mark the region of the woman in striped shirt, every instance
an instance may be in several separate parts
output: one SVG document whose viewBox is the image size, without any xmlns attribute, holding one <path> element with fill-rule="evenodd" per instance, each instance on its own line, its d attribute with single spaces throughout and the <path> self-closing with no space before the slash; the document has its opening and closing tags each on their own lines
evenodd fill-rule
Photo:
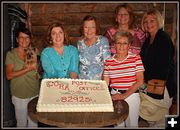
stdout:
<svg viewBox="0 0 180 130">
<path fill-rule="evenodd" d="M 115 47 L 117 53 L 105 62 L 104 75 L 104 79 L 111 88 L 112 99 L 115 100 L 124 100 L 128 103 L 129 107 L 129 115 L 126 121 L 126 126 L 132 127 L 130 126 L 136 127 L 138 126 L 139 108 L 140 103 L 140 99 L 138 91 L 139 87 L 143 84 L 144 76 L 143 77 L 144 68 L 141 59 L 140 55 L 131 53 L 129 50 L 130 46 L 133 41 L 133 37 L 131 33 L 127 31 L 120 31 L 116 33 L 114 37 Z M 117 126 L 123 126 L 124 122 L 121 124 Z"/>
</svg>

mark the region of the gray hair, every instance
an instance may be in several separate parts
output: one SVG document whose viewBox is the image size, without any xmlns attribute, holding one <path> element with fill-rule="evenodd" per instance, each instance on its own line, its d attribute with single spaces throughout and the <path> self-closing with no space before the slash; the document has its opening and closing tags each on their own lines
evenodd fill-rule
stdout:
<svg viewBox="0 0 180 130">
<path fill-rule="evenodd" d="M 127 37 L 128 38 L 128 42 L 130 45 L 133 41 L 133 37 L 132 34 L 128 31 L 121 30 L 123 31 L 117 31 L 113 37 L 113 41 L 115 42 L 121 37 Z"/>
</svg>

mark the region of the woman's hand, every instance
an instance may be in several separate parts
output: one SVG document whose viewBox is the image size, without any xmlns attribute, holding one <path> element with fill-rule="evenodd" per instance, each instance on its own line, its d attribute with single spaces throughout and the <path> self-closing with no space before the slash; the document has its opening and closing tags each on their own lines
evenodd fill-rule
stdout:
<svg viewBox="0 0 180 130">
<path fill-rule="evenodd" d="M 125 95 L 123 94 L 117 93 L 112 95 L 112 100 L 124 100 L 125 99 Z"/>
<path fill-rule="evenodd" d="M 37 70 L 37 63 L 28 63 L 30 64 L 25 64 L 24 68 L 28 70 L 28 71 Z"/>
<path fill-rule="evenodd" d="M 37 63 L 34 63 L 30 64 L 25 64 L 22 69 L 14 71 L 14 65 L 12 64 L 7 64 L 6 67 L 6 75 L 8 80 L 11 80 L 12 79 L 23 75 L 30 71 L 35 70 L 36 72 L 37 68 Z"/>
</svg>

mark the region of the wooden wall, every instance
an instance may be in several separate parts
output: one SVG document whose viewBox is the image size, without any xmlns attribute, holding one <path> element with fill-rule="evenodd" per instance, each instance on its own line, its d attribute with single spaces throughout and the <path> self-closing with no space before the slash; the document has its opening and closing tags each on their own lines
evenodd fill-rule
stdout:
<svg viewBox="0 0 180 130">
<path fill-rule="evenodd" d="M 70 40 L 71 44 L 76 45 L 77 40 L 80 36 L 80 32 L 79 31 L 81 24 L 82 20 L 87 14 L 91 14 L 97 17 L 98 20 L 100 24 L 101 30 L 101 34 L 103 34 L 108 27 L 113 25 L 114 24 L 115 14 L 114 16 L 114 11 L 117 5 L 122 4 L 122 2 L 117 3 L 99 3 L 84 2 L 78 3 L 79 2 L 73 3 L 46 3 L 40 2 L 42 3 L 21 3 L 19 4 L 21 8 L 27 12 L 29 16 L 29 25 L 33 34 L 33 43 L 40 51 L 44 47 L 44 43 L 43 41 L 45 34 L 46 36 L 46 31 L 49 24 L 55 21 L 58 21 L 64 24 L 64 26 L 70 37 Z M 157 8 L 162 14 L 165 13 L 165 30 L 169 33 L 173 40 L 175 45 L 176 45 L 177 25 L 177 3 L 173 2 L 165 3 L 147 3 L 137 2 L 135 3 L 130 3 L 132 4 L 134 8 L 134 12 L 136 16 L 136 25 L 140 27 L 140 22 L 144 12 L 148 10 L 150 8 Z"/>
</svg>

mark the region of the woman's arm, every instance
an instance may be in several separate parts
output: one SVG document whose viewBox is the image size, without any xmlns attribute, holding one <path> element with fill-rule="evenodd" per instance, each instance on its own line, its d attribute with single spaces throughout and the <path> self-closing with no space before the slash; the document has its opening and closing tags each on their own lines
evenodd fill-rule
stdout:
<svg viewBox="0 0 180 130">
<path fill-rule="evenodd" d="M 53 64 L 52 64 L 50 59 L 46 53 L 42 53 L 40 58 L 42 67 L 44 72 L 48 79 L 49 78 L 57 77 L 57 76 L 53 67 Z"/>
<path fill-rule="evenodd" d="M 104 63 L 104 69 L 102 77 L 102 79 L 106 81 L 107 85 L 108 86 L 109 86 L 110 80 L 109 71 L 109 67 L 107 61 Z"/>
<path fill-rule="evenodd" d="M 108 39 L 106 37 L 102 37 L 101 41 L 102 39 L 101 43 L 102 41 L 103 50 L 102 54 L 103 52 L 103 57 L 104 63 L 106 59 L 110 58 L 111 55 L 109 43 Z"/>
<path fill-rule="evenodd" d="M 110 80 L 109 76 L 103 76 L 103 80 L 105 80 L 107 85 L 108 87 L 109 85 Z"/>
<path fill-rule="evenodd" d="M 113 34 L 112 35 L 111 30 L 112 30 L 114 34 L 114 29 L 110 28 L 108 28 L 104 34 L 104 35 L 108 40 L 110 44 L 112 42 Z"/>
<path fill-rule="evenodd" d="M 78 65 L 79 67 L 79 59 L 78 52 L 77 48 L 73 47 L 72 48 L 72 55 L 69 68 L 69 72 L 70 78 L 75 79 L 79 78 L 78 77 L 79 71 Z"/>
<path fill-rule="evenodd" d="M 153 75 L 158 78 L 159 77 L 160 79 L 164 79 L 166 80 L 168 75 L 169 67 L 173 60 L 174 52 L 174 47 L 171 39 L 169 35 L 166 33 L 162 31 L 162 32 L 157 34 L 156 40 L 157 42 L 156 41 L 157 47 L 156 52 L 154 52 L 154 58 L 155 60 L 153 61 L 154 69 L 155 72 L 153 73 L 155 74 L 157 73 L 157 75 Z M 158 73 L 156 72 L 160 72 L 161 73 Z"/>
<path fill-rule="evenodd" d="M 136 75 L 136 79 L 137 79 L 136 83 L 133 84 L 132 87 L 129 87 L 131 88 L 127 90 L 125 94 L 124 92 L 125 99 L 126 98 L 132 94 L 133 93 L 137 91 L 144 82 L 144 78 L 143 71 L 139 72 L 137 72 Z"/>
<path fill-rule="evenodd" d="M 35 70 L 37 70 L 37 66 L 34 64 L 30 64 L 26 65 L 21 69 L 17 71 L 14 71 L 14 65 L 12 64 L 6 64 L 6 76 L 8 80 L 11 80 L 12 79 L 23 75 L 30 71 Z"/>
<path fill-rule="evenodd" d="M 133 93 L 137 91 L 143 83 L 144 82 L 144 78 L 143 71 L 139 71 L 141 72 L 137 72 L 136 75 L 137 80 L 136 83 L 133 84 L 131 88 L 130 86 L 130 90 L 129 88 L 124 94 L 119 94 L 119 93 L 112 95 L 112 99 L 115 100 L 124 100 L 125 99 Z"/>
</svg>

